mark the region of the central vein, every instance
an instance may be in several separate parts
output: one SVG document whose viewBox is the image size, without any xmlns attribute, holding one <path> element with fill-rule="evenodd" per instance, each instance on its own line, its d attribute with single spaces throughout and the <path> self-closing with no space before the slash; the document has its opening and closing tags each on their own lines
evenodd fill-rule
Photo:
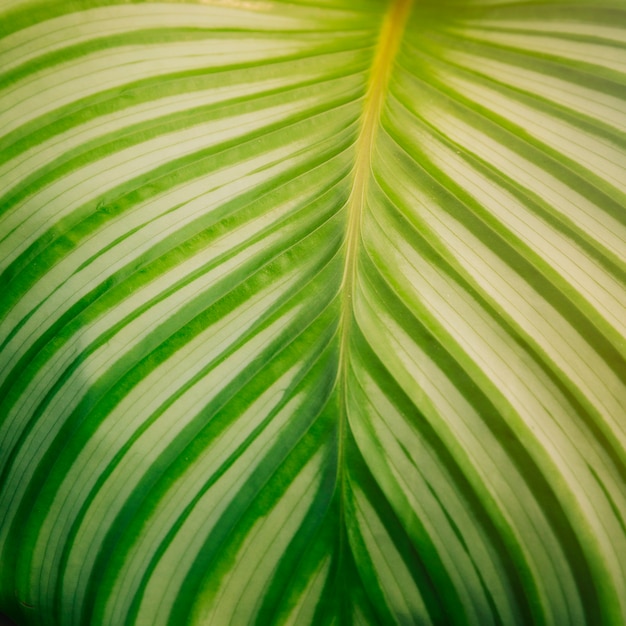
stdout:
<svg viewBox="0 0 626 626">
<path fill-rule="evenodd" d="M 341 314 L 339 330 L 340 338 L 337 385 L 341 397 L 338 430 L 337 473 L 337 483 L 339 496 L 340 526 L 339 570 L 341 569 L 348 541 L 344 506 L 346 490 L 345 460 L 348 416 L 347 411 L 348 350 L 354 317 L 354 300 L 357 276 L 357 262 L 360 243 L 362 219 L 371 178 L 371 163 L 380 123 L 380 119 L 387 95 L 390 76 L 413 0 L 392 0 L 384 19 L 373 60 L 363 107 L 360 130 L 355 146 L 356 156 L 352 177 L 352 188 L 347 204 L 347 227 L 345 245 L 345 256 L 341 289 Z"/>
<path fill-rule="evenodd" d="M 339 380 L 344 388 L 347 375 L 347 361 L 346 357 L 353 316 L 353 306 L 362 218 L 371 176 L 371 160 L 378 132 L 381 113 L 385 104 L 390 76 L 413 0 L 392 0 L 384 20 L 373 60 L 361 118 L 361 127 L 355 146 L 356 158 L 352 176 L 352 187 L 347 206 L 347 221 L 346 244 L 343 278 L 340 329 Z M 342 441 L 345 418 L 345 414 L 342 420 L 340 437 Z M 345 389 L 341 390 L 345 399 Z"/>
</svg>

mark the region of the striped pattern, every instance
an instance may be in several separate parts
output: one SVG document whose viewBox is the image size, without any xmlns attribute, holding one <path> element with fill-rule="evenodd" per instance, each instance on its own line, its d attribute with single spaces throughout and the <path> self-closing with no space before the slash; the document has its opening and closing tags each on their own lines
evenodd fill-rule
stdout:
<svg viewBox="0 0 626 626">
<path fill-rule="evenodd" d="M 430 3 L 369 0 L 209 0 L 185 2 L 2 0 L 0 13 L 0 608 L 21 623 L 46 626 L 273 625 L 619 626 L 626 622 L 626 5 L 625 0 L 446 0 Z"/>
</svg>

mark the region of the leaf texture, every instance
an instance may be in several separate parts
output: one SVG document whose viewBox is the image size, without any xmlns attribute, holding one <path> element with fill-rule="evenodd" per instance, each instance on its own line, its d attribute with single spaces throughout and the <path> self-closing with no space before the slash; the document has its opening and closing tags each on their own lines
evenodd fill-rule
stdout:
<svg viewBox="0 0 626 626">
<path fill-rule="evenodd" d="M 0 13 L 0 608 L 22 624 L 53 626 L 266 625 L 622 625 L 626 620 L 626 9 L 624 0 L 319 1 L 223 0 L 152 2 L 2 0 Z"/>
</svg>

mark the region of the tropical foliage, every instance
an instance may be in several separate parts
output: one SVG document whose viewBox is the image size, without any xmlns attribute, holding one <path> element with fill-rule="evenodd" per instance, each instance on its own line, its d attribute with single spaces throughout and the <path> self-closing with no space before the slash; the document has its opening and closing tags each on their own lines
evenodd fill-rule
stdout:
<svg viewBox="0 0 626 626">
<path fill-rule="evenodd" d="M 626 615 L 626 1 L 618 0 L 218 0 L 143 2 L 114 0 L 0 0 L 0 608 L 21 624 L 53 626 L 267 625 L 624 625 Z"/>
</svg>

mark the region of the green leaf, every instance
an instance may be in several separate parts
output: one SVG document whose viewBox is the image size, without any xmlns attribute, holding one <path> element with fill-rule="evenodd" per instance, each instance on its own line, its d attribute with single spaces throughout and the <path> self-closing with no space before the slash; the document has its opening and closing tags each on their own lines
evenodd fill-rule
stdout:
<svg viewBox="0 0 626 626">
<path fill-rule="evenodd" d="M 623 625 L 626 619 L 626 4 L 623 0 L 316 0 L 214 0 L 151 2 L 104 0 L 2 0 L 0 30 L 0 609 L 21 624 L 49 626 L 270 625 Z"/>
</svg>

